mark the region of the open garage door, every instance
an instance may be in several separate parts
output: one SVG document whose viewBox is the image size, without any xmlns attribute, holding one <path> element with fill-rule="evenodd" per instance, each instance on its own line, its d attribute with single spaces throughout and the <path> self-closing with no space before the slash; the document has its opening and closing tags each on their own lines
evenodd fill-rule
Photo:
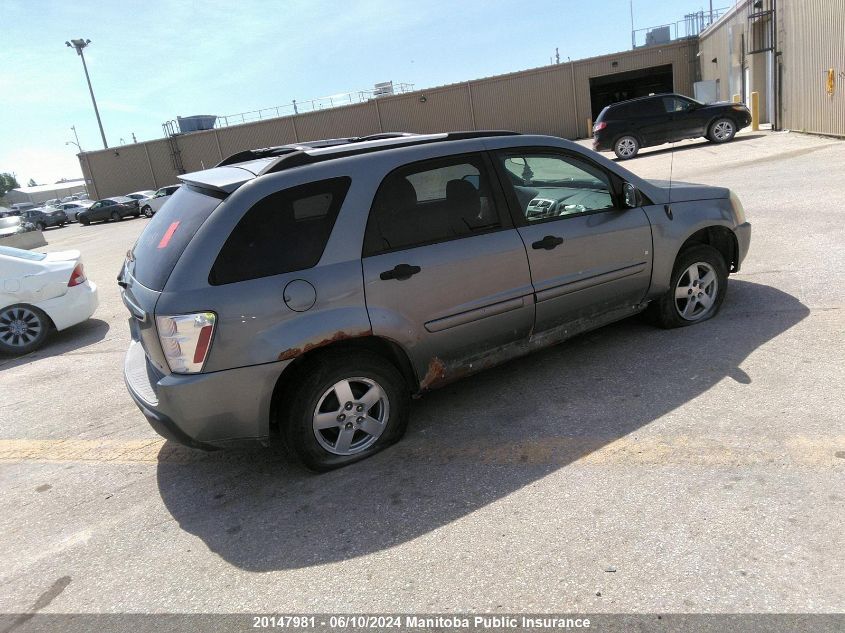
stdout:
<svg viewBox="0 0 845 633">
<path fill-rule="evenodd" d="M 594 121 L 603 108 L 610 104 L 620 101 L 650 95 L 648 94 L 674 92 L 672 65 L 668 64 L 643 69 L 589 78 L 592 116 Z"/>
</svg>

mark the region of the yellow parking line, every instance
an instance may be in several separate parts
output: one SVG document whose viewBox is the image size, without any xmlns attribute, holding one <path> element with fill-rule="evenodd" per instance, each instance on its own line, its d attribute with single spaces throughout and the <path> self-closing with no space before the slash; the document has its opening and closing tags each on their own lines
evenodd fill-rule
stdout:
<svg viewBox="0 0 845 633">
<path fill-rule="evenodd" d="M 590 465 L 677 465 L 700 466 L 759 465 L 826 468 L 845 467 L 845 436 L 795 436 L 782 443 L 771 440 L 746 446 L 729 438 L 718 438 L 681 436 L 640 438 L 628 436 L 617 439 L 602 437 L 551 437 L 520 441 L 496 442 L 493 438 L 457 445 L 438 442 L 426 442 L 421 438 L 412 438 L 404 445 L 400 444 L 396 449 L 402 456 L 412 459 L 420 457 L 442 463 L 457 462 L 472 462 L 490 464 L 567 464 L 574 461 Z M 56 440 L 0 439 L 0 462 L 12 462 L 183 463 L 214 460 L 245 462 L 255 460 L 255 455 L 231 452 L 205 453 L 156 439 L 150 440 L 95 440 L 61 439 Z"/>
</svg>

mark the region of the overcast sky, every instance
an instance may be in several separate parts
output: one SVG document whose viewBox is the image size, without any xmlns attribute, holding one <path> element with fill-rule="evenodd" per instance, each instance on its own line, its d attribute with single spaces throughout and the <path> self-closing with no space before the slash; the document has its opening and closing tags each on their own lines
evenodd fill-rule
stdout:
<svg viewBox="0 0 845 633">
<path fill-rule="evenodd" d="M 627 50 L 631 46 L 629 0 L 451 0 L 271 0 L 189 1 L 0 0 L 2 43 L 0 50 L 0 172 L 14 171 L 22 185 L 32 177 L 40 184 L 81 175 L 70 127 L 75 124 L 83 150 L 102 147 L 79 56 L 63 42 L 74 37 L 93 40 L 85 53 L 109 145 L 130 142 L 133 131 L 139 141 L 161 137 L 163 121 L 193 114 L 230 114 L 368 88 L 380 81 L 408 82 L 422 88 L 547 65 L 558 46 L 562 61 Z M 709 0 L 633 0 L 635 29 L 681 20 L 686 13 L 709 8 Z M 714 7 L 732 5 L 734 0 L 720 0 Z"/>
</svg>

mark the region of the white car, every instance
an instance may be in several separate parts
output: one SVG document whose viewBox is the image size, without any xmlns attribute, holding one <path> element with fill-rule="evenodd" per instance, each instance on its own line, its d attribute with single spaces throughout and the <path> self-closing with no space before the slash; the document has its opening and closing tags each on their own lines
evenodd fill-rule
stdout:
<svg viewBox="0 0 845 633">
<path fill-rule="evenodd" d="M 31 352 L 43 345 L 52 329 L 60 331 L 82 322 L 91 317 L 98 305 L 98 293 L 96 285 L 86 278 L 79 250 L 50 253 L 40 253 L 0 245 L 0 353 L 19 355 Z"/>
<path fill-rule="evenodd" d="M 181 185 L 172 185 L 170 186 L 162 187 L 149 199 L 140 201 L 139 204 L 142 212 L 147 218 L 151 217 L 160 209 L 169 198 Z"/>
<path fill-rule="evenodd" d="M 77 214 L 81 211 L 88 208 L 94 204 L 94 201 L 86 200 L 77 200 L 79 201 L 64 202 L 56 205 L 58 208 L 64 210 L 67 216 L 69 222 L 75 222 L 77 219 Z"/>
<path fill-rule="evenodd" d="M 144 200 L 151 198 L 155 195 L 156 191 L 152 190 L 144 190 L 126 194 L 124 197 L 139 201 L 139 203 Z"/>
</svg>

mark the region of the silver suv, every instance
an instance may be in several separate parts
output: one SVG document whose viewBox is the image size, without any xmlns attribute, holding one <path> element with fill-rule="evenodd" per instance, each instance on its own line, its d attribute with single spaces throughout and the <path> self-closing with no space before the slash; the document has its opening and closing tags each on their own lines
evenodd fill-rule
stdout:
<svg viewBox="0 0 845 633">
<path fill-rule="evenodd" d="M 131 317 L 132 340 L 124 365 L 129 394 L 162 436 L 197 448 L 223 447 L 249 440 L 281 440 L 311 469 L 326 470 L 366 457 L 400 439 L 407 426 L 410 396 L 645 310 L 663 327 L 687 326 L 715 316 L 726 294 L 728 273 L 737 271 L 749 247 L 750 229 L 738 198 L 725 188 L 646 181 L 588 149 L 559 138 L 496 131 L 424 135 L 388 135 L 241 152 L 211 169 L 182 176 L 183 185 L 147 226 L 128 256 L 118 280 Z"/>
</svg>

